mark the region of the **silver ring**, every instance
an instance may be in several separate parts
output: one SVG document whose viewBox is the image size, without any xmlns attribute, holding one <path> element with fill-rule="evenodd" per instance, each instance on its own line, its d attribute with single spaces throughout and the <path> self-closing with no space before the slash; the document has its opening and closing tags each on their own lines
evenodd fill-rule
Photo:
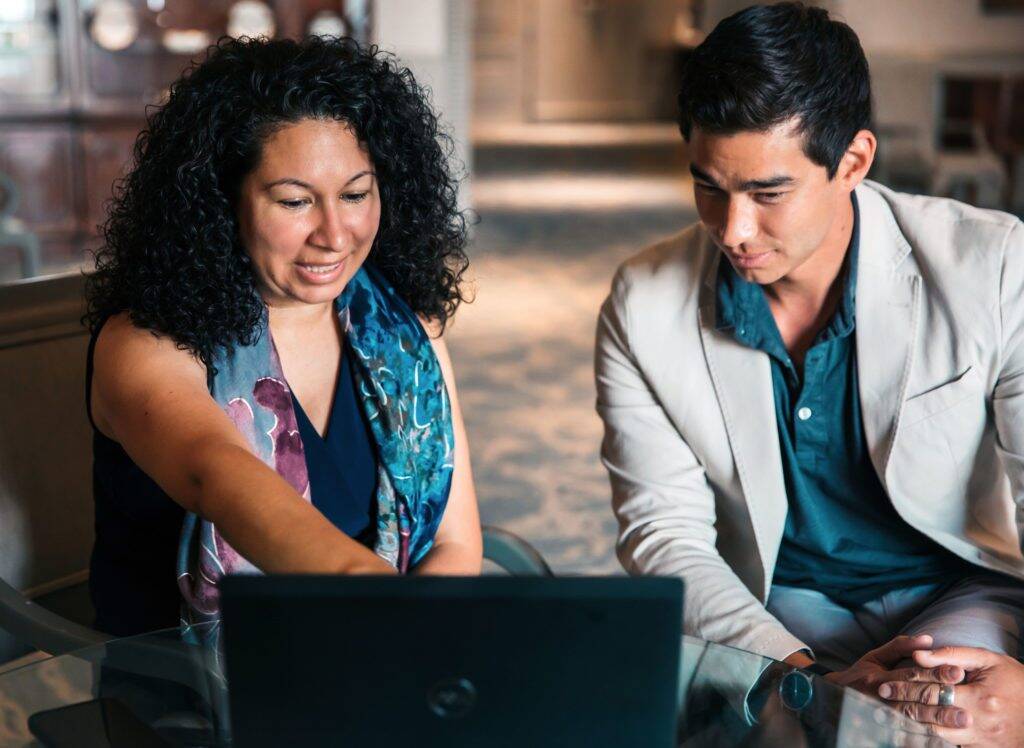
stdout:
<svg viewBox="0 0 1024 748">
<path fill-rule="evenodd" d="M 947 707 L 955 705 L 955 689 L 953 685 L 945 684 L 940 686 L 938 698 L 938 705 Z"/>
</svg>

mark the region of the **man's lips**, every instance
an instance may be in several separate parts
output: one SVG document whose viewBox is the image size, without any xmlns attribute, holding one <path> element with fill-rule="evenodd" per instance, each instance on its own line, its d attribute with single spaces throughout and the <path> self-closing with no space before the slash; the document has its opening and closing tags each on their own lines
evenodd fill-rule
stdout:
<svg viewBox="0 0 1024 748">
<path fill-rule="evenodd" d="M 736 267 L 747 269 L 752 269 L 762 267 L 770 262 L 773 252 L 771 251 L 763 251 L 765 252 L 744 253 L 740 254 L 731 252 L 727 253 L 730 260 Z"/>
</svg>

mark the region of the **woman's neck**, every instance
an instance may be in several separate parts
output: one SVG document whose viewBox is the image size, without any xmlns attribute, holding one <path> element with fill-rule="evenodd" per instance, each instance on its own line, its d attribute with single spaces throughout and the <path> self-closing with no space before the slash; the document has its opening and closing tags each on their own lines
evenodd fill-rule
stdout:
<svg viewBox="0 0 1024 748">
<path fill-rule="evenodd" d="M 334 305 L 332 301 L 324 304 L 301 304 L 282 306 L 268 304 L 268 323 L 275 336 L 285 335 L 290 336 L 303 336 L 328 325 L 333 326 L 335 322 Z"/>
</svg>

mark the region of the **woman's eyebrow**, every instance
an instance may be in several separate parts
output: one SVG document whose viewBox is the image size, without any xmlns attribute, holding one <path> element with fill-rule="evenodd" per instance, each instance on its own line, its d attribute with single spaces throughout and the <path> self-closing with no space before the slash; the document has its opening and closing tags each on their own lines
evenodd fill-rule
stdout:
<svg viewBox="0 0 1024 748">
<path fill-rule="evenodd" d="M 268 190 L 274 187 L 287 184 L 310 190 L 313 190 L 313 186 L 299 179 L 290 177 L 285 177 L 268 183 L 264 185 L 264 189 Z M 376 177 L 374 170 L 364 170 L 355 174 L 346 181 L 345 186 L 347 186 L 361 177 L 369 175 Z"/>
<path fill-rule="evenodd" d="M 367 175 L 375 177 L 375 172 L 372 170 L 364 170 L 354 175 L 346 182 L 346 186 L 350 184 L 360 178 Z"/>
<path fill-rule="evenodd" d="M 295 178 L 290 178 L 286 177 L 265 184 L 263 189 L 268 190 L 276 186 L 288 184 L 311 190 L 313 189 L 311 185 Z"/>
</svg>

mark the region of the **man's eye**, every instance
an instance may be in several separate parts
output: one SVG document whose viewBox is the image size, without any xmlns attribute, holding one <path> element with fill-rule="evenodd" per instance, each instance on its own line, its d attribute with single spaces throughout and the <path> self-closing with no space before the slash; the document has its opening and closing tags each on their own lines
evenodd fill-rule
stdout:
<svg viewBox="0 0 1024 748">
<path fill-rule="evenodd" d="M 362 201 L 368 196 L 368 190 L 363 192 L 355 193 L 347 193 L 342 196 L 343 200 L 348 202 L 357 203 Z"/>
<path fill-rule="evenodd" d="M 697 189 L 704 194 L 713 195 L 721 193 L 718 188 L 708 185 L 700 183 L 697 183 Z"/>
<path fill-rule="evenodd" d="M 774 202 L 779 200 L 785 193 L 779 192 L 762 192 L 757 194 L 758 199 L 764 202 Z"/>
</svg>

